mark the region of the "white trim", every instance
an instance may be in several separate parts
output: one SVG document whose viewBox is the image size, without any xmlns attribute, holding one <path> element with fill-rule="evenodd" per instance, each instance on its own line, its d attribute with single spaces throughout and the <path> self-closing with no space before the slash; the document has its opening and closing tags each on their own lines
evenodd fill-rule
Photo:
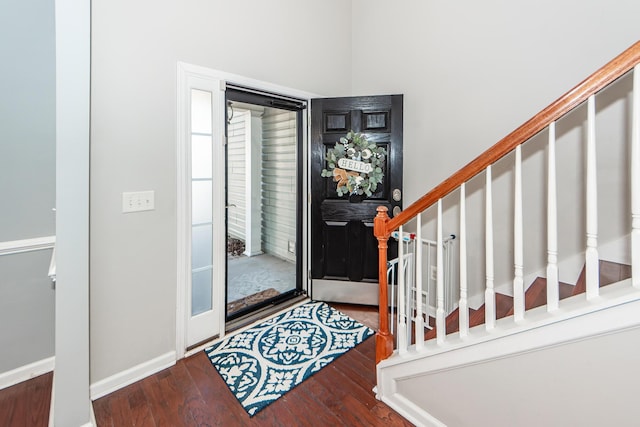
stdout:
<svg viewBox="0 0 640 427">
<path fill-rule="evenodd" d="M 0 256 L 48 249 L 52 249 L 55 246 L 56 236 L 49 236 L 27 239 L 10 241 L 0 242 Z"/>
<path fill-rule="evenodd" d="M 392 396 L 380 398 L 382 401 L 395 410 L 402 416 L 413 424 L 419 427 L 446 427 L 446 424 L 445 424 L 429 413 L 404 396 L 398 393 L 394 393 Z"/>
<path fill-rule="evenodd" d="M 377 367 L 377 391 L 380 399 L 417 425 L 432 426 L 435 418 L 422 409 L 415 411 L 416 404 L 406 405 L 411 401 L 398 393 L 397 383 L 402 380 L 419 377 L 428 382 L 427 375 L 509 357 L 513 357 L 535 351 L 616 333 L 640 327 L 640 318 L 636 315 L 640 309 L 640 293 L 631 287 L 631 279 L 602 288 L 600 297 L 586 302 L 584 295 L 572 297 L 561 302 L 559 309 L 550 314 L 544 306 L 527 311 L 527 317 L 516 325 L 512 318 L 498 319 L 495 329 L 488 333 L 482 326 L 471 329 L 467 338 L 461 340 L 457 334 L 451 334 L 444 345 L 437 347 L 429 342 L 425 343 L 425 350 L 418 354 L 413 348 L 405 357 L 399 358 L 396 353 L 389 359 L 382 361 Z"/>
<path fill-rule="evenodd" d="M 54 370 L 55 362 L 55 357 L 50 357 L 14 369 L 0 374 L 0 390 L 44 374 Z"/>
<path fill-rule="evenodd" d="M 50 407 L 48 423 L 48 427 L 55 427 L 54 418 L 55 391 L 57 389 L 52 385 L 50 403 Z M 84 424 L 80 427 L 97 427 L 97 423 L 93 406 L 93 404 L 90 400 L 89 413 L 90 419 L 89 423 Z M 54 373 L 52 382 L 56 382 L 55 381 L 55 371 Z"/>
<path fill-rule="evenodd" d="M 422 374 L 435 372 L 531 351 L 536 349 L 568 343 L 616 332 L 626 329 L 640 327 L 640 319 L 637 315 L 640 304 L 640 293 L 630 286 L 631 278 L 601 289 L 600 298 L 586 302 L 583 294 L 564 299 L 559 309 L 552 314 L 547 313 L 545 305 L 527 311 L 527 319 L 516 324 L 511 317 L 499 319 L 494 330 L 488 333 L 482 326 L 472 328 L 467 339 L 461 340 L 457 333 L 449 335 L 445 345 L 437 346 L 430 341 L 425 344 L 425 350 L 419 354 L 413 349 L 406 358 L 392 357 L 381 362 L 378 366 L 378 375 L 384 372 L 390 372 L 399 367 L 411 364 L 419 366 Z M 406 374 L 394 375 L 394 379 L 409 378 L 415 375 Z M 380 386 L 380 380 L 378 386 L 379 393 L 391 390 Z"/>
<path fill-rule="evenodd" d="M 234 74 L 182 62 L 177 62 L 177 145 L 177 178 L 177 268 L 176 329 L 176 358 L 185 358 L 187 343 L 187 323 L 189 296 L 190 265 L 189 256 L 190 246 L 189 233 L 190 217 L 187 210 L 188 206 L 187 182 L 188 160 L 186 147 L 185 110 L 188 106 L 187 93 L 189 77 L 218 83 L 219 93 L 223 93 L 228 83 L 305 100 L 310 109 L 310 100 L 319 95 Z M 305 140 L 301 154 L 306 159 L 302 185 L 303 209 L 303 248 L 307 248 L 306 254 L 301 254 L 303 262 L 303 275 L 307 275 L 309 251 L 308 230 L 309 225 L 308 190 L 309 157 L 308 152 L 309 131 L 307 115 L 303 114 L 303 131 Z M 214 286 L 214 300 L 219 305 L 213 309 L 219 311 L 220 339 L 226 334 L 224 328 L 225 323 L 224 286 Z M 219 125 L 225 121 L 224 95 L 217 111 L 214 111 L 213 136 L 215 140 L 224 138 L 224 129 Z M 225 283 L 225 264 L 216 265 L 216 247 L 224 248 L 224 242 L 219 239 L 214 244 L 214 283 Z M 224 201 L 214 200 L 214 229 L 218 212 L 224 208 Z M 217 168 L 214 164 L 214 171 L 225 174 L 223 168 Z M 214 177 L 214 182 L 224 182 L 224 174 L 222 178 Z M 310 289 L 310 281 L 307 276 L 306 283 L 308 293 Z M 219 218 L 220 225 L 224 227 L 223 219 Z"/>
<path fill-rule="evenodd" d="M 145 378 L 171 366 L 175 365 L 176 359 L 176 352 L 172 351 L 164 354 L 155 358 L 137 365 L 94 383 L 90 387 L 90 394 L 91 400 L 95 400 Z"/>
</svg>

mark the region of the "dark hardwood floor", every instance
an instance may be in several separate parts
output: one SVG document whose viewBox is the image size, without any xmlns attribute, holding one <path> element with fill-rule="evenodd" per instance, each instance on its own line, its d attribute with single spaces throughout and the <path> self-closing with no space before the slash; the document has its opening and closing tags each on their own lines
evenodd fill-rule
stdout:
<svg viewBox="0 0 640 427">
<path fill-rule="evenodd" d="M 408 426 L 412 425 L 389 407 L 375 398 L 372 389 L 375 384 L 375 338 L 371 337 L 339 358 L 250 419 L 203 352 L 177 362 L 174 366 L 101 398 L 93 402 L 98 427 L 143 426 L 149 427 L 158 426 L 176 427 L 185 426 Z M 52 374 L 47 374 L 0 391 L 0 427 L 31 427 L 48 425 Z M 377 329 L 377 308 L 343 304 L 331 305 L 373 329 Z"/>
<path fill-rule="evenodd" d="M 375 339 L 372 337 L 339 358 L 253 417 L 249 417 L 228 389 L 203 352 L 177 362 L 176 365 L 95 401 L 94 408 L 99 427 L 142 426 L 331 426 L 410 426 L 411 424 L 386 405 L 375 398 L 371 390 L 375 384 Z M 48 426 L 52 374 L 47 374 L 0 391 L 0 427 Z M 375 330 L 378 326 L 377 308 L 344 304 L 330 304 L 334 307 Z M 604 261 L 600 261 L 600 280 L 602 286 L 630 277 L 630 266 Z M 546 280 L 538 278 L 527 292 L 526 304 L 529 309 L 546 303 Z M 497 318 L 512 315 L 512 297 L 496 294 Z M 565 284 L 560 285 L 561 299 L 584 292 L 584 271 L 574 286 Z M 484 307 L 470 311 L 470 325 L 484 323 Z M 447 318 L 447 334 L 457 331 L 457 310 Z M 435 337 L 435 329 L 426 333 L 426 339 Z"/>
<path fill-rule="evenodd" d="M 23 382 L 7 388 L 0 391 L 0 426 L 5 427 L 44 427 L 48 426 L 53 373 L 48 373 Z"/>
<path fill-rule="evenodd" d="M 247 415 L 203 352 L 179 361 L 176 365 L 95 401 L 94 408 L 99 427 L 140 426 L 328 426 L 410 426 L 411 424 L 386 405 L 375 398 L 372 389 L 375 384 L 375 339 L 371 337 L 354 349 L 348 352 L 251 418 Z M 376 308 L 338 304 L 331 305 L 370 327 L 377 328 L 377 317 Z"/>
</svg>

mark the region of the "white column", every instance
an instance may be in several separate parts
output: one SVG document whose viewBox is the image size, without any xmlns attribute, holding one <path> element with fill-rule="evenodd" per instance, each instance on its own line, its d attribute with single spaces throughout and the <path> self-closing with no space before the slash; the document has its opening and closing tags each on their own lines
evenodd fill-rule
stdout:
<svg viewBox="0 0 640 427">
<path fill-rule="evenodd" d="M 437 205 L 437 228 L 436 267 L 437 271 L 436 276 L 436 299 L 437 303 L 436 308 L 436 321 L 437 343 L 440 344 L 444 343 L 446 335 L 445 313 L 444 306 L 444 285 L 443 266 L 444 268 L 443 257 L 442 206 L 442 199 L 439 199 Z"/>
<path fill-rule="evenodd" d="M 463 183 L 460 188 L 460 236 L 459 267 L 460 287 L 459 310 L 459 333 L 461 337 L 467 336 L 469 327 L 468 305 L 467 296 L 467 264 L 466 241 L 466 194 L 465 183 Z"/>
<path fill-rule="evenodd" d="M 263 111 L 259 111 L 251 110 L 245 117 L 245 209 L 246 213 L 245 224 L 245 234 L 246 238 L 244 255 L 253 256 L 262 254 L 262 240 L 261 217 L 262 213 L 261 184 L 262 160 L 262 119 Z"/>
<path fill-rule="evenodd" d="M 55 364 L 53 389 L 52 426 L 82 426 L 90 423 L 91 415 L 89 364 L 89 227 L 90 93 L 90 0 L 55 0 L 56 52 L 56 251 L 55 340 Z"/>
<path fill-rule="evenodd" d="M 555 145 L 556 141 L 555 130 L 555 122 L 551 122 L 549 126 L 548 155 L 548 168 L 547 205 L 547 279 L 547 311 L 552 312 L 558 308 L 559 300 L 559 287 L 557 258 L 558 254 L 557 241 L 557 215 L 556 174 L 556 152 Z"/>
<path fill-rule="evenodd" d="M 632 222 L 631 241 L 632 263 L 632 283 L 634 287 L 640 288 L 640 65 L 635 65 L 633 73 L 633 92 L 632 109 L 633 113 L 632 122 L 631 172 L 631 208 Z"/>
<path fill-rule="evenodd" d="M 586 298 L 590 299 L 598 296 L 599 292 L 599 259 L 597 247 L 598 227 L 597 204 L 597 184 L 596 161 L 595 120 L 595 95 L 588 97 L 587 110 L 587 158 L 586 209 L 586 229 L 587 245 L 585 258 L 586 268 Z"/>
<path fill-rule="evenodd" d="M 486 279 L 485 302 L 485 326 L 488 331 L 495 327 L 496 315 L 495 301 L 494 280 L 493 239 L 492 197 L 492 178 L 491 165 L 486 168 L 486 187 L 485 192 L 486 196 L 485 209 L 485 245 Z"/>
<path fill-rule="evenodd" d="M 523 267 L 523 223 L 522 200 L 522 188 L 521 145 L 515 148 L 515 168 L 514 172 L 515 178 L 514 207 L 514 273 L 513 286 L 514 320 L 518 321 L 524 318 L 525 305 L 524 294 Z"/>
<path fill-rule="evenodd" d="M 399 229 L 398 248 L 398 290 L 397 313 L 397 335 L 398 333 L 397 346 L 400 355 L 406 354 L 408 345 L 407 340 L 406 304 L 406 294 L 405 289 L 406 283 L 405 278 L 406 272 L 404 256 L 403 229 L 401 225 Z"/>
<path fill-rule="evenodd" d="M 416 294 L 415 303 L 415 340 L 416 350 L 421 350 L 424 346 L 424 330 L 423 307 L 423 273 L 422 268 L 423 260 L 422 256 L 423 252 L 422 243 L 422 224 L 421 213 L 417 215 L 416 221 L 417 223 L 415 245 L 415 270 L 416 274 L 415 283 L 415 290 Z"/>
</svg>

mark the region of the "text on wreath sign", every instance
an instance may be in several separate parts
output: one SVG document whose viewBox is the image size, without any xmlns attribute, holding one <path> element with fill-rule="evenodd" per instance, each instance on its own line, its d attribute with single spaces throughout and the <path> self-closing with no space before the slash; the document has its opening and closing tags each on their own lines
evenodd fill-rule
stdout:
<svg viewBox="0 0 640 427">
<path fill-rule="evenodd" d="M 370 173 L 373 169 L 371 164 L 360 161 L 345 158 L 341 158 L 338 162 L 338 166 L 344 169 L 360 172 L 366 173 Z"/>
</svg>

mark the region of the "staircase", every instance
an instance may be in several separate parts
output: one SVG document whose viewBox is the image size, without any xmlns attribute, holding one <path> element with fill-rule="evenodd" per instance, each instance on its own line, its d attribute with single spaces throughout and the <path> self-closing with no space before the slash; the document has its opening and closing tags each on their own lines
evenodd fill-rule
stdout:
<svg viewBox="0 0 640 427">
<path fill-rule="evenodd" d="M 373 226 L 379 249 L 379 329 L 376 335 L 377 396 L 416 425 L 433 426 L 455 425 L 529 426 L 550 425 L 637 425 L 634 378 L 640 376 L 637 344 L 640 340 L 640 228 L 640 43 L 639 41 L 391 219 L 385 207 L 379 207 Z M 397 312 L 390 317 L 387 276 L 387 241 L 396 230 L 401 237 L 408 231 L 417 241 L 434 240 L 436 251 L 436 269 L 418 262 L 399 262 L 395 279 L 397 287 Z M 444 236 L 456 234 L 455 273 L 445 278 Z M 607 121 L 609 106 L 621 104 L 621 119 Z M 424 260 L 420 243 L 408 252 L 409 259 Z M 453 295 L 460 296 L 452 312 L 444 301 Z M 607 409 L 601 407 L 600 390 L 607 390 Z M 398 260 L 406 259 L 404 245 L 398 245 Z M 434 290 L 425 276 L 437 273 Z M 624 154 L 613 163 L 611 154 L 617 150 Z M 566 169 L 578 164 L 575 174 L 565 174 Z M 575 131 L 576 138 L 567 143 L 567 135 Z M 622 87 L 623 94 L 609 95 Z M 582 266 L 577 281 L 571 282 Z"/>
<path fill-rule="evenodd" d="M 600 278 L 599 283 L 602 287 L 631 278 L 631 266 L 614 262 L 600 260 L 599 264 Z M 545 278 L 538 276 L 525 292 L 525 309 L 530 310 L 546 304 L 546 294 L 547 282 Z M 575 285 L 559 282 L 559 296 L 560 300 L 585 293 L 586 287 L 586 268 L 583 268 L 577 280 Z M 496 318 L 499 319 L 514 315 L 513 297 L 500 293 L 496 293 Z M 482 305 L 478 310 L 469 309 L 469 328 L 485 324 L 485 305 Z M 459 307 L 446 317 L 446 334 L 451 334 L 459 331 Z M 432 329 L 426 332 L 424 337 L 425 341 L 436 338 L 437 332 L 435 325 L 435 318 L 429 317 L 429 323 Z"/>
</svg>

